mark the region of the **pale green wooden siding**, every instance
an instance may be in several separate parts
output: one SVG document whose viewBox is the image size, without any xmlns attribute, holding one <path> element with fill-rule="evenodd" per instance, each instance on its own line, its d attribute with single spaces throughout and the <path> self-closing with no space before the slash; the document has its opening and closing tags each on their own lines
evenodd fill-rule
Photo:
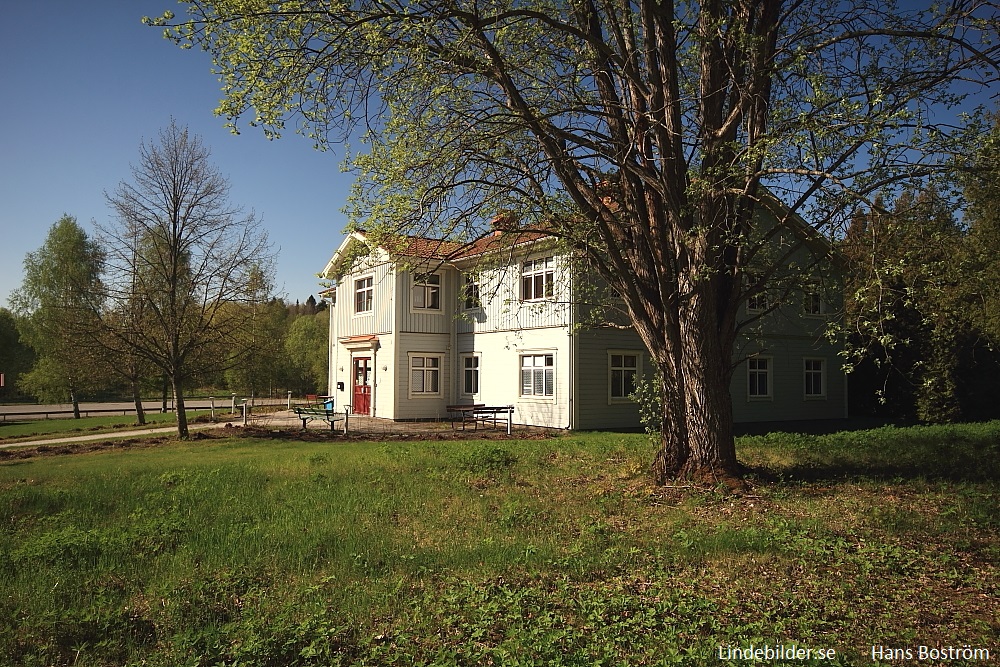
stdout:
<svg viewBox="0 0 1000 667">
<path fill-rule="evenodd" d="M 638 335 L 629 330 L 607 329 L 589 329 L 578 332 L 575 342 L 577 361 L 575 375 L 576 429 L 639 428 L 638 407 L 633 403 L 610 400 L 609 351 L 641 351 L 640 371 L 645 377 L 649 377 L 651 369 L 648 352 Z"/>
<path fill-rule="evenodd" d="M 838 419 L 846 417 L 846 380 L 836 348 L 826 342 L 806 339 L 774 337 L 755 343 L 761 355 L 769 357 L 771 367 L 771 395 L 770 399 L 750 398 L 748 392 L 747 362 L 740 363 L 733 375 L 731 386 L 734 410 L 734 422 L 790 421 L 797 420 Z M 805 358 L 823 359 L 826 373 L 826 398 L 805 398 L 804 363 Z"/>
<path fill-rule="evenodd" d="M 403 333 L 396 336 L 394 397 L 395 403 L 395 412 L 392 418 L 399 420 L 443 418 L 447 416 L 446 406 L 452 402 L 451 398 L 452 358 L 450 347 L 450 336 L 446 334 Z M 410 353 L 417 354 L 442 355 L 442 364 L 440 371 L 440 393 L 436 396 L 424 396 L 410 397 Z M 381 359 L 378 371 L 381 371 Z"/>
</svg>

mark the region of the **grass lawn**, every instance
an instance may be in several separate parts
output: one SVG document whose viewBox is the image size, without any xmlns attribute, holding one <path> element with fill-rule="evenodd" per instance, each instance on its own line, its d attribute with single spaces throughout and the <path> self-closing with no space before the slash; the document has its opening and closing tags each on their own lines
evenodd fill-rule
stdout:
<svg viewBox="0 0 1000 667">
<path fill-rule="evenodd" d="M 172 426 L 177 424 L 174 413 L 147 412 L 145 416 L 147 424 L 139 427 L 134 415 L 112 415 L 81 418 L 37 419 L 14 421 L 0 421 L 0 444 L 32 439 L 38 436 L 68 436 L 83 433 L 112 433 L 117 430 L 133 428 L 139 429 L 160 426 Z M 208 415 L 210 411 L 187 411 L 189 423 L 200 416 Z M 229 416 L 227 412 L 222 416 Z"/>
<path fill-rule="evenodd" d="M 278 439 L 212 439 L 73 455 L 0 458 L 0 663 L 18 665 L 244 665 L 746 665 L 737 649 L 810 650 L 812 659 L 768 661 L 764 664 L 879 665 L 914 664 L 921 646 L 989 651 L 989 660 L 924 660 L 921 664 L 998 664 L 1000 628 L 1000 422 L 978 425 L 877 430 L 827 436 L 776 435 L 740 439 L 740 458 L 758 471 L 752 492 L 737 497 L 704 489 L 652 487 L 645 472 L 652 450 L 645 436 L 593 433 L 530 440 L 349 442 Z"/>
</svg>

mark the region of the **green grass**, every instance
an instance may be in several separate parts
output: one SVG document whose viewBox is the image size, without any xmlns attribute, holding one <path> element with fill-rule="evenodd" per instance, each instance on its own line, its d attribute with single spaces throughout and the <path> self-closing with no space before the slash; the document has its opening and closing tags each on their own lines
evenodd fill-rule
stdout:
<svg viewBox="0 0 1000 667">
<path fill-rule="evenodd" d="M 701 489 L 651 486 L 645 473 L 651 447 L 643 436 L 592 433 L 537 440 L 348 443 L 252 439 L 205 440 L 144 449 L 13 460 L 0 464 L 0 656 L 13 665 L 572 665 L 747 664 L 717 657 L 718 646 L 790 645 L 837 650 L 835 659 L 791 664 L 872 665 L 870 646 L 907 647 L 947 645 L 989 648 L 996 661 L 1000 594 L 1000 510 L 998 498 L 1000 423 L 946 428 L 885 429 L 829 436 L 774 435 L 740 440 L 740 457 L 758 472 L 752 492 L 738 497 Z"/>
<path fill-rule="evenodd" d="M 55 419 L 38 419 L 15 421 L 0 421 L 0 444 L 14 442 L 18 439 L 28 439 L 38 436 L 68 436 L 83 433 L 109 433 L 131 427 L 141 428 L 176 425 L 176 419 L 173 413 L 147 412 L 146 417 L 147 426 L 139 427 L 134 415 L 117 415 L 90 417 L 84 417 L 80 419 L 65 418 Z M 209 411 L 188 411 L 189 422 L 198 417 L 209 414 Z"/>
</svg>

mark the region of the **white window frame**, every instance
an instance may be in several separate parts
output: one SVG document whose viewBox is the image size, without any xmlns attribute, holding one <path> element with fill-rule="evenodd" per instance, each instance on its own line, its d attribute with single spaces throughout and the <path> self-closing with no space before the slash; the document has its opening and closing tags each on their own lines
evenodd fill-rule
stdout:
<svg viewBox="0 0 1000 667">
<path fill-rule="evenodd" d="M 519 397 L 523 400 L 531 400 L 554 401 L 556 397 L 556 352 L 552 350 L 543 350 L 539 351 L 524 351 L 519 354 L 518 376 L 519 390 Z M 526 387 L 524 374 L 526 370 L 530 370 L 531 374 L 530 391 L 525 392 Z M 539 375 L 541 379 L 542 392 L 538 394 L 534 391 L 537 385 Z M 545 392 L 547 375 L 550 382 L 551 390 L 550 394 Z M 531 359 L 531 365 L 525 365 L 525 359 Z M 547 363 L 547 358 L 551 358 L 551 364 Z"/>
<path fill-rule="evenodd" d="M 822 293 L 818 290 L 807 290 L 803 296 L 803 312 L 806 317 L 819 318 L 825 317 L 827 313 L 826 303 L 823 298 Z M 812 309 L 814 305 L 818 306 L 817 310 Z"/>
<path fill-rule="evenodd" d="M 409 352 L 408 357 L 408 373 L 407 378 L 409 398 L 415 399 L 420 398 L 437 398 L 443 395 L 444 363 L 444 355 L 439 353 L 419 352 Z M 421 383 L 426 387 L 428 374 L 436 374 L 437 387 L 436 391 L 414 390 L 414 372 L 420 372 L 422 377 Z M 436 365 L 428 366 L 426 361 L 431 359 L 436 360 Z"/>
<path fill-rule="evenodd" d="M 752 295 L 747 298 L 746 307 L 748 313 L 761 313 L 767 311 L 771 304 L 770 304 L 767 291 L 764 290 Z"/>
<path fill-rule="evenodd" d="M 827 400 L 827 362 L 825 358 L 815 357 L 807 357 L 803 359 L 803 394 L 804 400 Z M 809 393 L 810 385 L 809 376 L 819 376 L 820 393 Z M 819 364 L 818 368 L 810 368 L 810 364 Z"/>
<path fill-rule="evenodd" d="M 748 314 L 758 314 L 767 311 L 771 306 L 770 294 L 765 284 L 760 291 L 746 297 L 745 307 Z M 747 272 L 744 276 L 744 283 L 747 289 L 759 282 L 759 278 L 755 274 Z"/>
<path fill-rule="evenodd" d="M 642 379 L 643 365 L 643 353 L 638 350 L 628 350 L 611 349 L 607 350 L 608 358 L 608 404 L 629 403 L 636 402 L 627 395 L 615 396 L 615 371 L 625 372 L 629 370 L 634 371 L 633 387 Z M 635 367 L 624 365 L 625 357 L 635 357 Z M 625 388 L 624 378 L 624 373 L 622 377 L 622 392 Z M 615 365 L 615 357 L 619 357 L 619 364 Z"/>
<path fill-rule="evenodd" d="M 520 285 L 520 300 L 526 302 L 552 300 L 555 298 L 555 259 L 552 255 L 523 262 L 521 266 Z M 536 293 L 539 290 L 541 294 Z"/>
<path fill-rule="evenodd" d="M 353 314 L 360 316 L 373 314 L 374 308 L 374 275 L 368 275 L 354 280 L 354 310 Z M 359 298 L 362 293 L 367 293 L 367 309 L 359 309 Z M 367 285 L 362 285 L 362 283 L 367 283 Z"/>
<path fill-rule="evenodd" d="M 462 284 L 461 301 L 463 310 L 477 310 L 482 308 L 480 276 L 473 273 L 462 273 Z"/>
<path fill-rule="evenodd" d="M 462 396 L 471 397 L 480 395 L 482 388 L 482 366 L 481 355 L 477 353 L 464 353 L 460 355 L 460 393 Z M 467 381 L 470 371 L 474 377 L 474 387 L 475 391 L 469 391 Z M 468 365 L 471 360 L 473 365 Z"/>
<path fill-rule="evenodd" d="M 440 273 L 428 272 L 430 273 L 411 273 L 410 305 L 412 311 L 423 313 L 442 313 L 442 277 Z M 418 305 L 418 294 L 425 305 Z M 436 306 L 430 304 L 434 302 L 436 296 Z"/>
<path fill-rule="evenodd" d="M 756 355 L 748 358 L 746 363 L 747 371 L 747 398 L 751 401 L 764 401 L 773 400 L 774 388 L 774 372 L 773 357 L 762 355 Z M 766 394 L 754 393 L 754 389 L 759 386 L 759 382 L 754 382 L 753 379 L 760 374 L 764 374 L 767 390 Z M 759 368 L 759 362 L 765 362 L 765 368 Z"/>
</svg>

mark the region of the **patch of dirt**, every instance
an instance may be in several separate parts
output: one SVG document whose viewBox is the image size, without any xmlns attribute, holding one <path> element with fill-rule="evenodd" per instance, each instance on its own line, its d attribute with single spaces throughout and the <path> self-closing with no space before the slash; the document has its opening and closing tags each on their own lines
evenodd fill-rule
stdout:
<svg viewBox="0 0 1000 667">
<path fill-rule="evenodd" d="M 552 432 L 545 430 L 516 431 L 513 435 L 508 436 L 504 431 L 491 431 L 487 430 L 477 431 L 408 431 L 378 433 L 366 432 L 353 432 L 346 435 L 339 431 L 307 430 L 308 431 L 271 429 L 258 426 L 246 426 L 238 429 L 238 437 L 286 440 L 295 440 L 311 442 L 338 441 L 362 442 L 431 441 L 494 440 L 544 440 L 556 437 Z"/>
<path fill-rule="evenodd" d="M 97 440 L 88 442 L 30 446 L 31 447 L 15 447 L 0 449 L 0 462 L 46 456 L 56 456 L 107 451 L 118 451 L 134 449 L 145 449 L 173 444 L 180 442 L 176 437 L 170 436 L 147 437 L 101 441 Z M 187 442 L 225 438 L 230 436 L 210 432 L 196 431 L 191 434 Z"/>
<path fill-rule="evenodd" d="M 345 436 L 340 432 L 313 430 L 275 430 L 257 426 L 237 427 L 228 424 L 220 429 L 193 431 L 186 442 L 238 438 L 266 439 L 311 442 L 366 442 L 493 440 L 543 440 L 553 438 L 557 435 L 546 430 L 519 431 L 509 437 L 504 431 L 489 431 L 465 432 L 461 431 L 366 433 L 351 433 Z M 0 462 L 50 456 L 56 456 L 136 449 L 145 449 L 176 444 L 182 441 L 171 435 L 124 439 L 48 445 L 41 445 L 0 449 Z"/>
</svg>

